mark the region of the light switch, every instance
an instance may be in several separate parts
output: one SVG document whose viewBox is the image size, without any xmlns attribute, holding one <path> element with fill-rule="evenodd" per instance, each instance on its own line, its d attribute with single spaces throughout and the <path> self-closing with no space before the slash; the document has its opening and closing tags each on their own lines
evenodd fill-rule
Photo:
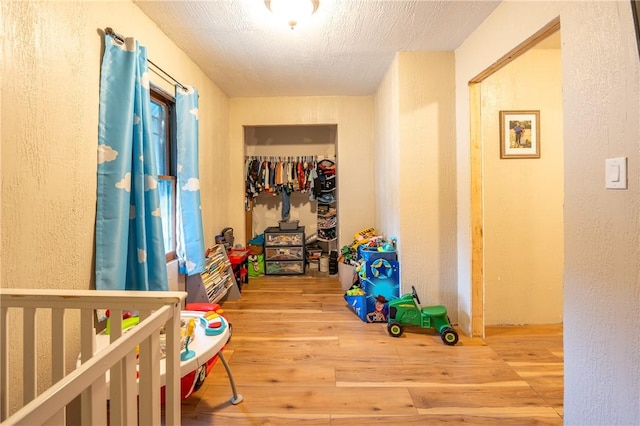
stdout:
<svg viewBox="0 0 640 426">
<path fill-rule="evenodd" d="M 625 157 L 606 159 L 605 163 L 606 189 L 627 189 L 627 158 Z"/>
</svg>

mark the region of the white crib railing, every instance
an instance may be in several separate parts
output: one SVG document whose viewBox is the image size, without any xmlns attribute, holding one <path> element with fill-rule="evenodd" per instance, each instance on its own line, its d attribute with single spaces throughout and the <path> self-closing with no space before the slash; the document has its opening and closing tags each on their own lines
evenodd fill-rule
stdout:
<svg viewBox="0 0 640 426">
<path fill-rule="evenodd" d="M 36 425 L 65 424 L 68 405 L 79 395 L 81 402 L 81 423 L 88 425 L 126 424 L 157 425 L 161 424 L 160 396 L 161 384 L 160 328 L 166 329 L 165 390 L 165 424 L 180 425 L 180 312 L 182 302 L 187 294 L 182 292 L 101 291 L 85 290 L 5 289 L 0 291 L 0 422 L 4 425 Z M 81 364 L 67 375 L 65 361 L 65 314 L 71 310 L 80 310 L 80 342 Z M 10 354 L 16 352 L 21 340 L 22 346 L 22 407 L 9 416 L 12 392 L 19 394 L 20 383 L 9 383 Z M 110 345 L 95 354 L 95 309 L 109 309 L 111 321 Z M 49 328 L 49 324 L 42 324 L 42 315 L 36 315 L 41 310 L 50 310 L 51 348 L 39 348 L 38 327 Z M 126 310 L 137 310 L 140 316 L 140 323 L 128 332 L 122 333 L 122 313 Z M 51 369 L 52 384 L 48 389 L 37 395 L 38 368 Z M 22 335 L 10 337 L 9 320 L 19 320 L 19 314 L 12 311 L 22 311 Z M 50 365 L 37 365 L 44 357 L 37 350 L 50 350 Z M 138 362 L 136 358 L 137 347 L 139 351 Z"/>
</svg>

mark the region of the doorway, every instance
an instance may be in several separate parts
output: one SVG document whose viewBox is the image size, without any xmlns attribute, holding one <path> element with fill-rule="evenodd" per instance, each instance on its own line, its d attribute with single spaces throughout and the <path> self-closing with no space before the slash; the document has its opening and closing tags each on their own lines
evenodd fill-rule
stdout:
<svg viewBox="0 0 640 426">
<path fill-rule="evenodd" d="M 558 18 L 550 23 L 470 82 L 471 139 L 472 289 L 472 334 L 484 338 L 485 326 L 515 324 L 554 324 L 562 322 L 563 221 L 562 212 L 563 183 L 562 108 L 560 53 L 560 23 Z M 540 150 L 539 158 L 503 157 L 501 144 L 508 143 L 512 129 L 503 130 L 505 113 L 536 112 L 540 126 L 536 141 Z"/>
<path fill-rule="evenodd" d="M 278 125 L 244 126 L 244 146 L 245 160 L 258 158 L 273 162 L 284 161 L 290 164 L 300 162 L 301 164 L 313 161 L 319 162 L 324 160 L 335 162 L 336 156 L 336 146 L 337 124 L 321 124 L 317 125 Z M 312 197 L 308 187 L 306 190 L 296 189 L 288 195 L 289 214 L 290 220 L 297 220 L 300 226 L 304 226 L 307 241 L 315 241 L 326 254 L 331 250 L 336 250 L 337 242 L 337 213 L 333 222 L 333 235 L 331 239 L 323 238 L 325 229 L 319 232 L 318 202 L 320 198 Z M 263 233 L 266 228 L 279 225 L 279 221 L 284 219 L 282 215 L 283 201 L 278 191 L 261 191 L 253 197 L 248 197 L 245 220 L 246 245 L 254 237 Z M 335 188 L 334 199 L 336 199 L 337 188 Z M 336 206 L 332 204 L 334 211 Z"/>
</svg>

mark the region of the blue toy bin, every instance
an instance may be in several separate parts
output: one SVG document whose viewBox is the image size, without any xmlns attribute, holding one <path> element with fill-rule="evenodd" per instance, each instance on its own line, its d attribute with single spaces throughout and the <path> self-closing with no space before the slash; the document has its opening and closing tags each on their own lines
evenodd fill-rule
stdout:
<svg viewBox="0 0 640 426">
<path fill-rule="evenodd" d="M 395 261 L 397 258 L 397 251 L 378 251 L 378 247 L 370 247 L 362 245 L 357 248 L 358 254 L 358 258 L 366 261 L 370 261 L 381 258 L 388 260 Z"/>
<path fill-rule="evenodd" d="M 344 297 L 349 307 L 362 321 L 366 322 L 366 295 L 351 296 L 345 295 Z"/>
<path fill-rule="evenodd" d="M 361 284 L 366 296 L 365 315 L 365 320 L 371 322 L 386 321 L 388 314 L 388 306 L 386 303 L 383 311 L 384 319 L 373 314 L 376 310 L 376 298 L 380 296 L 384 297 L 388 301 L 399 298 L 399 262 L 382 258 L 376 258 L 378 259 L 366 261 L 364 265 L 365 278 L 361 276 Z"/>
</svg>

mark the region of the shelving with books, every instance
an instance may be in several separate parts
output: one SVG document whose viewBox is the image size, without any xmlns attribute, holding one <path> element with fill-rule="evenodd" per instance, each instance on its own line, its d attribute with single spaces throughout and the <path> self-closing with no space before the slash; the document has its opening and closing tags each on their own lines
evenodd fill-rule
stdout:
<svg viewBox="0 0 640 426">
<path fill-rule="evenodd" d="M 240 293 L 239 288 L 234 276 L 231 264 L 228 258 L 224 245 L 217 244 L 207 249 L 205 264 L 205 269 L 201 274 L 197 274 L 187 277 L 186 289 L 187 291 L 187 303 L 200 302 L 217 303 L 226 296 L 231 299 L 236 299 L 240 297 Z"/>
</svg>

